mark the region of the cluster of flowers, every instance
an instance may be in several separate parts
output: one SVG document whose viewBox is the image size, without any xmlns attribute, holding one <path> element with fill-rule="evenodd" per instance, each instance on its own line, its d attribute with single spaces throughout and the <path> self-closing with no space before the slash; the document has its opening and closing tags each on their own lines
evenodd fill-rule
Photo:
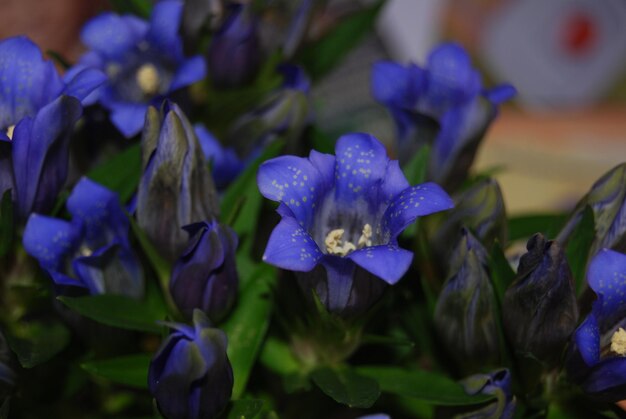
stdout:
<svg viewBox="0 0 626 419">
<path fill-rule="evenodd" d="M 297 150 L 312 115 L 309 97 L 310 82 L 303 69 L 290 63 L 272 67 L 272 75 L 279 80 L 256 107 L 230 119 L 221 142 L 205 125 L 188 121 L 196 99 L 190 85 L 201 91 L 207 78 L 215 91 L 238 88 L 254 81 L 264 63 L 260 23 L 250 4 L 210 2 L 214 6 L 194 16 L 191 2 L 164 0 L 155 4 L 149 20 L 107 12 L 86 23 L 80 38 L 89 50 L 62 76 L 29 39 L 17 36 L 0 43 L 0 195 L 13 208 L 23 248 L 52 279 L 55 297 L 73 297 L 115 294 L 140 301 L 145 298 L 149 273 L 130 233 L 134 222 L 161 259 L 172 266 L 164 292 L 171 303 L 170 320 L 161 322 L 172 330 L 154 354 L 148 370 L 148 387 L 162 415 L 169 418 L 213 418 L 223 412 L 231 397 L 234 379 L 225 332 L 219 328 L 235 308 L 239 293 L 238 236 L 220 217 L 220 196 L 271 144 L 282 138 L 289 149 Z M 379 61 L 372 69 L 372 95 L 388 109 L 396 125 L 396 151 L 401 161 L 389 159 L 385 146 L 371 134 L 344 134 L 335 143 L 335 156 L 312 150 L 307 157 L 284 155 L 260 163 L 255 181 L 262 196 L 277 203 L 280 220 L 263 243 L 262 262 L 285 270 L 282 277 L 296 282 L 305 305 L 307 322 L 295 314 L 292 348 L 304 366 L 341 363 L 359 347 L 364 320 L 371 317 L 390 289 L 420 263 L 432 267 L 421 271 L 423 293 L 440 291 L 432 302 L 434 328 L 449 357 L 466 379 L 461 382 L 467 394 L 496 395 L 496 399 L 471 411 L 472 417 L 514 417 L 517 402 L 513 382 L 526 373 L 506 369 L 501 341 L 509 342 L 518 366 L 533 361 L 549 372 L 565 362 L 571 379 L 596 400 L 613 403 L 626 398 L 626 254 L 626 163 L 602 177 L 578 206 L 555 241 L 540 234 L 531 237 L 514 278 L 499 297 L 495 286 L 492 249 L 506 242 L 504 202 L 497 183 L 492 178 L 462 187 L 482 138 L 496 116 L 499 105 L 516 94 L 509 84 L 486 90 L 467 53 L 457 44 L 443 44 L 431 52 L 424 67 Z M 117 192 L 71 171 L 71 140 L 85 111 L 84 126 L 91 110 L 106 111 L 111 124 L 130 142 L 140 134 L 141 175 L 134 196 L 124 203 Z M 588 287 L 597 297 L 590 308 L 580 305 L 565 250 L 590 208 L 595 218 L 594 238 L 588 253 Z M 312 15 L 312 1 L 302 1 L 296 8 L 281 45 L 285 60 L 293 57 Z M 0 409 L 17 380 L 4 337 L 0 336 Z M 417 218 L 445 211 L 444 217 L 427 217 L 418 234 L 428 235 L 426 254 L 418 255 L 400 245 L 416 238 L 402 236 Z M 432 148 L 422 183 L 412 186 L 400 167 L 410 163 L 416 152 Z M 197 20 L 211 21 L 211 40 L 205 57 L 185 53 L 201 34 Z M 309 324 L 327 321 L 321 333 L 341 328 L 343 341 L 315 334 Z M 532 383 L 541 379 L 529 373 L 521 382 Z M 61 192 L 71 184 L 69 197 Z M 581 312 L 589 313 L 579 325 Z"/>
</svg>

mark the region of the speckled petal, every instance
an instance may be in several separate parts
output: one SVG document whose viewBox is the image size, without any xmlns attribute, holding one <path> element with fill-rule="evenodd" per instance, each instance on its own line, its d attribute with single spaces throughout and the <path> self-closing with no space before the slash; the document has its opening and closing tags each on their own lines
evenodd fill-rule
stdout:
<svg viewBox="0 0 626 419">
<path fill-rule="evenodd" d="M 267 263 L 284 269 L 296 271 L 307 272 L 313 269 L 323 255 L 317 245 L 307 232 L 302 228 L 294 218 L 288 217 L 284 217 L 281 221 L 274 229 L 271 235 L 262 260 Z"/>
<path fill-rule="evenodd" d="M 588 273 L 588 279 L 589 285 L 596 293 L 599 297 L 594 307 L 594 312 L 597 310 L 599 318 L 608 317 L 620 317 L 626 314 L 626 255 L 607 249 L 602 249 L 593 259 L 589 266 Z"/>
<path fill-rule="evenodd" d="M 23 244 L 26 252 L 37 259 L 42 267 L 47 270 L 61 270 L 65 256 L 74 251 L 79 244 L 80 238 L 80 228 L 69 222 L 54 218 L 36 214 L 32 214 L 29 218 L 24 231 L 23 240 Z"/>
<path fill-rule="evenodd" d="M 141 23 L 138 19 L 125 16 L 123 17 L 113 13 L 103 13 L 90 20 L 83 28 L 81 32 L 81 41 L 90 48 L 109 58 L 120 58 L 140 41 L 143 37 L 147 29 L 147 25 Z"/>
<path fill-rule="evenodd" d="M 595 314 L 591 313 L 577 329 L 574 334 L 574 339 L 581 356 L 587 365 L 591 366 L 599 361 L 600 357 L 600 332 Z"/>
<path fill-rule="evenodd" d="M 348 257 L 364 269 L 368 271 L 392 285 L 399 281 L 409 268 L 413 257 L 413 253 L 393 245 L 381 245 L 361 249 L 349 254 Z"/>
</svg>

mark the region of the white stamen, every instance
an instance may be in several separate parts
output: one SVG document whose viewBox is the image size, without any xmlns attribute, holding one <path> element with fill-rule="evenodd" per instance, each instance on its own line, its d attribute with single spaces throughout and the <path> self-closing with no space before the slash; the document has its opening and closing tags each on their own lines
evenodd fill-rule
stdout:
<svg viewBox="0 0 626 419">
<path fill-rule="evenodd" d="M 611 351 L 621 356 L 626 356 L 626 331 L 621 327 L 611 336 Z"/>
<path fill-rule="evenodd" d="M 158 92 L 160 83 L 159 74 L 157 68 L 152 64 L 148 63 L 143 65 L 137 70 L 136 75 L 136 80 L 141 90 L 146 94 L 155 94 Z"/>
<path fill-rule="evenodd" d="M 325 244 L 327 252 L 331 254 L 336 254 L 340 256 L 344 256 L 356 249 L 353 243 L 347 241 L 344 243 L 342 239 L 344 233 L 344 229 L 335 229 L 328 233 L 325 239 Z"/>
<path fill-rule="evenodd" d="M 12 125 L 8 127 L 6 131 L 6 134 L 9 139 L 12 140 L 15 127 L 15 125 Z"/>
<path fill-rule="evenodd" d="M 92 251 L 92 250 L 85 246 L 81 246 L 79 250 L 81 255 L 85 257 L 91 256 L 93 252 Z"/>
<path fill-rule="evenodd" d="M 371 242 L 372 233 L 372 229 L 371 225 L 367 224 L 365 224 L 362 231 L 362 235 L 360 237 L 356 246 L 360 249 L 367 246 L 367 247 L 372 246 L 372 240 Z"/>
</svg>

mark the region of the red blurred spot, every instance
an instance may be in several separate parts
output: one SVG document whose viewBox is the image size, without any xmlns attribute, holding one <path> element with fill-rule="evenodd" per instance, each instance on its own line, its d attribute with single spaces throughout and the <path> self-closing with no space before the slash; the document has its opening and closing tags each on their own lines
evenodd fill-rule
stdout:
<svg viewBox="0 0 626 419">
<path fill-rule="evenodd" d="M 584 55 L 592 50 L 596 43 L 598 34 L 596 22 L 586 13 L 578 11 L 572 14 L 566 18 L 562 34 L 562 44 L 566 52 L 571 55 L 576 56 Z"/>
</svg>

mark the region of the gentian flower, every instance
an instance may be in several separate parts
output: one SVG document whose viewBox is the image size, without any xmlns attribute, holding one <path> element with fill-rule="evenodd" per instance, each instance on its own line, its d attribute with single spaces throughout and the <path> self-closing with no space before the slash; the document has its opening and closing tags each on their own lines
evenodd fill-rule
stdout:
<svg viewBox="0 0 626 419">
<path fill-rule="evenodd" d="M 470 418 L 490 418 L 509 419 L 514 417 L 516 402 L 515 396 L 513 395 L 511 383 L 511 373 L 506 369 L 500 369 L 486 374 L 476 374 L 466 378 L 461 382 L 467 394 L 474 395 L 480 394 L 496 396 L 496 401 L 490 403 L 476 411 L 466 413 L 459 417 Z"/>
<path fill-rule="evenodd" d="M 44 60 L 38 47 L 27 38 L 19 36 L 0 41 L 0 194 L 12 188 L 18 217 L 25 220 L 30 212 L 36 211 L 44 213 L 50 211 L 67 177 L 69 150 L 69 140 L 74 124 L 82 113 L 81 101 L 94 89 L 104 81 L 104 75 L 97 70 L 86 69 L 61 78 L 51 61 Z"/>
<path fill-rule="evenodd" d="M 128 236 L 129 221 L 119 201 L 117 194 L 84 177 L 74 188 L 67 202 L 67 208 L 73 219 L 68 221 L 36 214 L 30 215 L 25 229 L 23 239 L 24 248 L 30 255 L 36 258 L 43 269 L 47 271 L 60 291 L 65 287 L 81 287 L 89 294 L 115 293 L 137 298 L 143 296 L 143 273 L 141 265 L 131 247 Z"/>
<path fill-rule="evenodd" d="M 496 117 L 498 105 L 514 96 L 515 90 L 511 85 L 503 85 L 487 90 L 483 89 L 479 73 L 472 67 L 470 58 L 461 46 L 451 43 L 444 43 L 429 53 L 426 66 L 422 68 L 414 64 L 403 66 L 397 63 L 385 61 L 375 64 L 372 75 L 372 90 L 374 98 L 389 109 L 396 123 L 399 154 L 402 158 L 409 158 L 420 144 L 415 144 L 415 138 L 424 137 L 423 131 L 433 131 L 431 120 L 438 122 L 439 129 L 434 142 L 429 171 L 431 179 L 455 188 L 466 174 L 473 160 L 479 144 L 490 123 Z"/>
<path fill-rule="evenodd" d="M 148 371 L 148 386 L 151 393 L 156 400 L 158 408 L 162 415 L 168 418 L 183 418 L 206 419 L 215 418 L 228 402 L 232 393 L 233 381 L 233 372 L 226 353 L 227 341 L 225 333 L 219 329 L 211 327 L 210 322 L 200 310 L 194 310 L 193 315 L 193 327 L 184 324 L 167 323 L 174 330 L 163 343 L 151 362 Z"/>
<path fill-rule="evenodd" d="M 311 288 L 330 312 L 347 316 L 363 312 L 379 297 L 385 284 L 396 284 L 408 269 L 412 259 L 412 253 L 399 247 L 397 240 L 399 234 L 417 217 L 452 208 L 451 198 L 433 182 L 411 187 L 400 169 L 397 161 L 390 161 L 382 144 L 370 134 L 356 133 L 342 136 L 336 143 L 336 156 L 311 151 L 308 159 L 291 156 L 282 156 L 264 162 L 259 169 L 257 181 L 260 191 L 266 198 L 280 202 L 278 213 L 283 217 L 272 233 L 263 257 L 265 263 L 296 272 L 307 296 L 311 298 Z"/>
<path fill-rule="evenodd" d="M 182 48 L 182 41 L 178 33 L 181 20 L 183 2 L 176 0 L 166 0 L 155 3 L 149 22 L 129 15 L 120 16 L 113 13 L 104 13 L 90 20 L 84 27 L 81 33 L 81 40 L 91 50 L 82 56 L 74 71 L 87 67 L 99 68 L 107 74 L 108 80 L 90 100 L 96 100 L 111 112 L 111 121 L 125 137 L 132 137 L 141 130 L 146 110 L 150 104 L 159 105 L 164 98 L 169 96 L 175 91 L 203 79 L 206 73 L 206 64 L 201 56 L 185 57 Z"/>
<path fill-rule="evenodd" d="M 262 59 L 262 55 L 257 18 L 253 13 L 250 5 L 231 2 L 228 6 L 228 14 L 217 32 L 212 36 L 208 54 L 209 76 L 215 86 L 222 87 L 235 87 L 243 85 L 252 81 L 258 72 Z"/>
<path fill-rule="evenodd" d="M 235 253 L 237 245 L 237 238 L 234 232 L 228 227 L 222 225 L 216 221 L 191 224 L 184 227 L 191 237 L 188 247 L 177 262 L 173 269 L 170 284 L 170 291 L 173 299 L 177 306 L 186 317 L 190 318 L 195 308 L 201 309 L 214 322 L 218 322 L 223 319 L 233 305 L 238 289 L 238 276 L 235 261 Z"/>
<path fill-rule="evenodd" d="M 187 233 L 182 230 L 182 226 L 215 218 L 218 214 L 217 197 L 215 187 L 208 171 L 207 165 L 192 126 L 178 106 L 166 100 L 163 105 L 161 113 L 151 106 L 148 110 L 144 130 L 142 136 L 143 174 L 138 189 L 136 214 L 139 226 L 144 230 L 162 256 L 174 262 L 185 249 L 188 241 Z"/>
<path fill-rule="evenodd" d="M 541 234 L 536 234 L 527 243 L 528 252 L 521 257 L 516 278 L 505 292 L 502 310 L 505 333 L 517 352 L 551 364 L 556 363 L 561 357 L 565 344 L 576 326 L 578 318 L 577 302 L 572 275 L 563 250 L 556 241 L 547 241 Z"/>
<path fill-rule="evenodd" d="M 234 148 L 230 147 L 224 147 L 214 135 L 206 129 L 204 125 L 200 124 L 195 124 L 193 128 L 199 141 L 201 148 L 205 158 L 211 165 L 211 173 L 217 189 L 223 189 L 229 185 L 245 167 L 245 165 L 238 156 Z"/>
<path fill-rule="evenodd" d="M 615 402 L 626 399 L 626 328 L 626 255 L 604 248 L 594 257 L 589 266 L 587 276 L 589 287 L 597 294 L 597 300 L 593 302 L 592 310 L 575 332 L 569 358 L 567 363 L 569 376 L 587 393 L 600 401 Z"/>
</svg>

